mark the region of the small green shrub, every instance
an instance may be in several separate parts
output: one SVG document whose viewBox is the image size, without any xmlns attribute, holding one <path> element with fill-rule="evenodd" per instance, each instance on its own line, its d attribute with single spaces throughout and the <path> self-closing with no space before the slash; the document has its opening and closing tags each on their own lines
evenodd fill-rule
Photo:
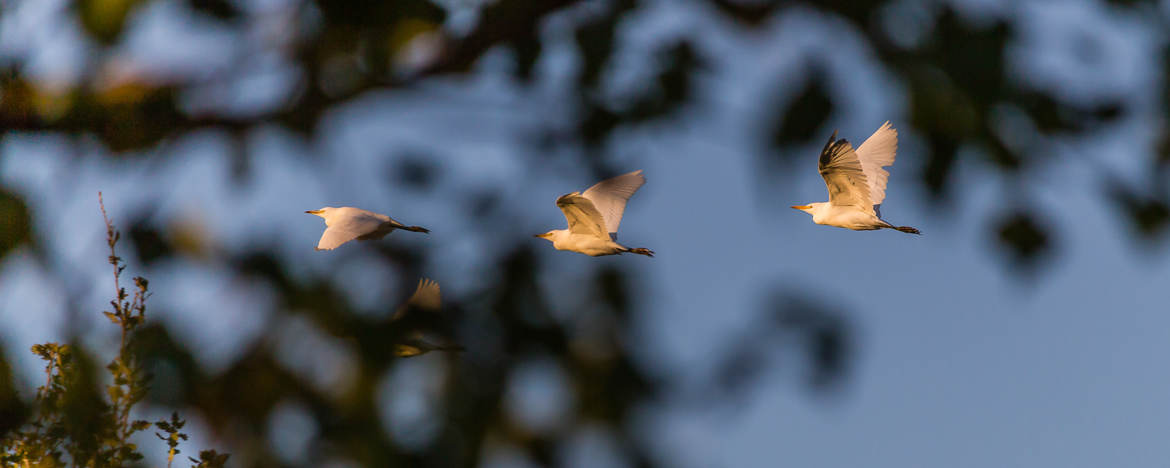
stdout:
<svg viewBox="0 0 1170 468">
<path fill-rule="evenodd" d="M 138 447 L 130 441 L 134 434 L 149 429 L 152 422 L 131 419 L 132 408 L 146 396 L 151 380 L 139 361 L 131 337 L 146 319 L 146 301 L 150 296 L 148 280 L 141 277 L 133 277 L 134 293 L 129 293 L 120 283 L 126 264 L 115 252 L 120 235 L 109 219 L 99 192 L 99 202 L 107 230 L 107 242 L 110 250 L 108 261 L 113 270 L 115 297 L 110 303 L 111 309 L 102 313 L 122 332 L 117 356 L 105 368 L 111 377 L 103 395 L 98 390 L 98 372 L 87 354 L 76 350 L 75 345 L 54 343 L 33 345 L 32 352 L 45 361 L 46 382 L 37 389 L 31 417 L 23 426 L 0 437 L 0 467 L 56 467 L 70 465 L 81 467 L 118 467 L 136 464 L 144 458 Z M 167 444 L 168 468 L 180 452 L 179 443 L 189 437 L 181 431 L 186 422 L 176 413 L 169 419 L 153 423 L 161 432 L 154 433 Z M 200 452 L 199 459 L 188 458 L 197 468 L 224 467 L 229 455 L 207 450 Z"/>
</svg>

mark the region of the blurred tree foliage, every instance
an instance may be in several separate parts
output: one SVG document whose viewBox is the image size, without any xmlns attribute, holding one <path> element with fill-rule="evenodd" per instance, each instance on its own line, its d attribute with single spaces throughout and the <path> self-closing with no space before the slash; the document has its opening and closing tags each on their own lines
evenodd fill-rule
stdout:
<svg viewBox="0 0 1170 468">
<path fill-rule="evenodd" d="M 110 404 L 101 402 L 91 356 L 74 345 L 39 348 L 52 377 L 37 401 L 60 400 L 61 413 L 31 412 L 36 403 L 17 396 L 8 364 L 0 359 L 0 431 L 38 443 L 26 423 L 39 420 L 70 434 L 76 447 L 37 447 L 55 461 L 63 449 L 77 462 L 102 449 L 130 461 L 134 448 L 108 446 L 88 422 L 120 420 L 102 430 L 116 435 L 146 429 L 124 413 L 138 399 L 198 413 L 220 439 L 231 441 L 232 462 L 247 466 L 283 463 L 313 466 L 340 459 L 366 466 L 474 466 L 493 453 L 516 449 L 538 465 L 557 466 L 577 427 L 601 428 L 630 466 L 657 466 L 647 435 L 639 433 L 638 413 L 676 383 L 638 363 L 631 294 L 639 285 L 622 271 L 601 268 L 583 286 L 592 290 L 569 316 L 589 317 L 585 325 L 559 321 L 537 280 L 542 266 L 523 243 L 495 259 L 499 273 L 489 287 L 443 306 L 468 353 L 445 357 L 432 430 L 421 444 L 409 444 L 379 412 L 379 389 L 401 362 L 392 355 L 392 341 L 404 332 L 388 321 L 393 305 L 377 318 L 362 313 L 326 278 L 294 278 L 285 260 L 265 248 L 226 259 L 235 274 L 277 292 L 272 323 L 301 319 L 322 335 L 319 339 L 355 371 L 343 384 L 321 385 L 290 367 L 270 338 L 260 339 L 225 369 L 209 374 L 164 325 L 125 317 L 134 324 L 135 367 L 118 366 Z M 239 78 L 230 67 L 222 76 L 158 76 L 123 73 L 103 59 L 122 42 L 128 21 L 154 0 L 79 0 L 61 14 L 73 16 L 95 48 L 77 81 L 68 86 L 38 82 L 23 61 L 0 62 L 0 132 L 62 134 L 80 141 L 97 140 L 126 159 L 144 155 L 161 143 L 199 130 L 216 129 L 243 142 L 250 130 L 276 124 L 313 140 L 325 113 L 370 91 L 410 87 L 435 77 L 466 75 L 490 51 L 507 50 L 516 82 L 529 85 L 544 49 L 541 28 L 552 16 L 567 16 L 580 61 L 571 102 L 562 105 L 573 127 L 551 129 L 541 144 L 576 145 L 585 164 L 606 173 L 601 153 L 615 132 L 687 112 L 695 97 L 694 83 L 710 65 L 692 37 L 657 46 L 648 59 L 654 72 L 644 85 L 616 100 L 603 83 L 619 52 L 618 25 L 645 10 L 647 2 L 632 0 L 359 1 L 289 0 L 283 38 L 266 44 L 264 35 L 249 34 L 241 1 L 185 0 L 182 7 L 240 37 L 242 50 L 276 47 L 293 65 L 300 83 L 279 104 L 248 113 L 212 102 L 193 107 L 190 96 Z M 1030 175 L 1066 160 L 1042 148 L 1049 139 L 1085 136 L 1133 112 L 1122 100 L 1073 101 L 1054 92 L 1023 86 L 1010 76 L 1005 56 L 1019 34 L 1016 24 L 997 18 L 970 21 L 945 2 L 903 0 L 881 1 L 694 0 L 735 28 L 750 32 L 791 11 L 820 11 L 844 22 L 864 39 L 884 68 L 901 82 L 908 100 L 906 122 L 925 144 L 922 154 L 901 156 L 902 171 L 918 165 L 917 182 L 932 201 L 945 202 L 955 190 L 955 171 L 964 157 L 1000 172 L 1014 193 L 1026 197 Z M 717 391 L 735 393 L 780 340 L 800 342 L 811 365 L 810 382 L 819 389 L 839 381 L 849 369 L 850 333 L 844 315 L 789 293 L 768 304 L 767 328 L 753 328 L 734 346 L 717 377 Z M 812 56 L 806 81 L 795 97 L 777 104 L 760 139 L 762 160 L 808 158 L 791 148 L 827 137 L 827 122 L 845 109 L 822 81 L 832 70 Z M 1100 192 L 1142 239 L 1161 239 L 1170 220 L 1165 177 L 1170 158 L 1170 132 L 1163 131 L 1147 155 L 1150 177 L 1143 184 L 1123 183 L 1104 173 Z M 1016 203 L 994 216 L 988 235 L 1015 263 L 1034 265 L 1061 245 L 1050 219 L 1040 216 L 1043 206 Z M 531 427 L 506 410 L 510 381 L 532 366 L 550 368 L 574 404 L 554 427 Z M 22 195 L 0 186 L 0 256 L 37 240 Z M 301 460 L 282 458 L 269 441 L 284 429 L 271 418 L 290 404 L 310 417 L 313 437 Z M 172 257 L 181 249 L 171 237 L 142 220 L 128 228 L 141 260 L 148 263 Z M 397 270 L 404 291 L 418 279 L 420 254 L 381 245 L 372 247 L 381 261 Z M 908 10 L 925 33 L 915 41 L 901 41 L 883 16 Z M 1030 124 L 1009 140 L 1003 133 L 1003 109 L 1013 109 Z M 166 374 L 165 389 L 145 393 L 134 368 Z M 1154 0 L 1111 2 L 1126 11 L 1160 12 Z M 159 437 L 173 443 L 183 424 L 176 419 L 159 425 Z M 424 185 L 430 169 L 414 161 L 402 173 Z M 1170 88 L 1162 84 L 1161 125 L 1170 120 Z M 473 10 L 473 21 L 450 25 L 453 10 Z M 1161 68 L 1170 71 L 1170 49 L 1163 49 Z M 488 213 L 492 205 L 489 195 L 476 206 Z M 216 454 L 205 454 L 204 464 L 224 461 Z M 326 352 L 305 344 L 313 357 Z M 83 381 L 51 379 L 72 374 Z"/>
</svg>

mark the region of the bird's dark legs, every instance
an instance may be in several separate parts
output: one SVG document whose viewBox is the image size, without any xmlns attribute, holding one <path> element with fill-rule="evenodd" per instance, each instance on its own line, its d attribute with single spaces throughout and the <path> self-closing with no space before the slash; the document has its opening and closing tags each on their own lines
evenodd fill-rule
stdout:
<svg viewBox="0 0 1170 468">
<path fill-rule="evenodd" d="M 650 257 L 654 257 L 654 252 L 649 249 L 645 248 L 626 248 L 625 252 L 633 253 L 643 255 Z"/>
<path fill-rule="evenodd" d="M 882 221 L 885 225 L 880 227 L 898 230 L 898 231 L 911 234 L 921 235 L 920 231 L 914 227 L 906 226 L 896 226 L 889 223 L 884 220 L 878 220 Z"/>
</svg>

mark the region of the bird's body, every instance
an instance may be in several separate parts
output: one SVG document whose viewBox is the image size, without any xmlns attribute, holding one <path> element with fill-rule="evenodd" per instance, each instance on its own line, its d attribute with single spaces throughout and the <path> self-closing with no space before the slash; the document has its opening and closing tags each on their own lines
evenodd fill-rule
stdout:
<svg viewBox="0 0 1170 468">
<path fill-rule="evenodd" d="M 318 210 L 305 211 L 323 218 L 327 227 L 319 241 L 316 250 L 331 250 L 351 240 L 373 240 L 380 239 L 396 229 L 401 229 L 416 232 L 428 233 L 428 230 L 419 226 L 407 226 L 386 215 L 352 207 L 325 207 Z"/>
<path fill-rule="evenodd" d="M 592 256 L 599 256 L 619 254 L 630 249 L 610 239 L 602 239 L 592 235 L 584 234 L 575 234 L 567 230 L 554 230 L 550 239 L 557 250 L 565 250 L 577 252 Z"/>
<path fill-rule="evenodd" d="M 463 347 L 455 343 L 447 336 L 451 333 L 444 328 L 449 328 L 439 315 L 441 308 L 440 288 L 437 282 L 423 278 L 410 298 L 396 310 L 390 321 L 401 328 L 395 341 L 393 352 L 398 357 L 410 357 L 434 351 L 464 351 Z"/>
<path fill-rule="evenodd" d="M 830 200 L 791 207 L 812 214 L 814 223 L 856 230 L 894 229 L 907 233 L 920 234 L 917 229 L 907 226 L 896 226 L 881 219 L 880 206 L 884 199 L 888 172 L 882 168 L 894 164 L 897 147 L 897 132 L 888 121 L 855 150 L 846 139 L 836 139 L 835 131 L 821 153 L 818 164 L 819 171 L 826 183 Z"/>
<path fill-rule="evenodd" d="M 566 217 L 569 229 L 553 230 L 534 236 L 549 240 L 556 249 L 576 252 L 592 256 L 599 256 L 632 253 L 653 256 L 653 251 L 643 248 L 630 248 L 616 242 L 617 233 L 627 201 L 646 181 L 639 170 L 601 181 L 583 192 L 575 192 L 558 197 L 556 203 Z"/>
<path fill-rule="evenodd" d="M 858 210 L 851 206 L 836 206 L 828 202 L 810 203 L 813 207 L 810 211 L 816 224 L 828 225 L 855 230 L 873 230 L 880 229 L 889 225 L 874 214 L 868 213 L 862 210 Z"/>
</svg>

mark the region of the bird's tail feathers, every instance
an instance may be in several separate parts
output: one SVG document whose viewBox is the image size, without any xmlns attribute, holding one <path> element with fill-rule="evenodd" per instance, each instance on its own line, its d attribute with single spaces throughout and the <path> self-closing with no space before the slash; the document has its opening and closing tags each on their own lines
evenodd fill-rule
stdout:
<svg viewBox="0 0 1170 468">
<path fill-rule="evenodd" d="M 626 248 L 625 252 L 633 253 L 643 255 L 650 257 L 654 257 L 654 253 L 652 250 L 645 248 Z"/>
</svg>

